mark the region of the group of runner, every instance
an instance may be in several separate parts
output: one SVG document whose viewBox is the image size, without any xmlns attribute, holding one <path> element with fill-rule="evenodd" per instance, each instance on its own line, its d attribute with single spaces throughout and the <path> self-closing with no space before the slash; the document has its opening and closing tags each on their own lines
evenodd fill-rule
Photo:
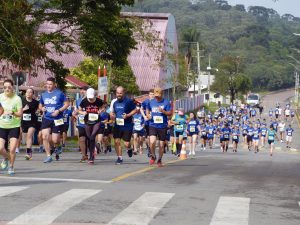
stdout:
<svg viewBox="0 0 300 225">
<path fill-rule="evenodd" d="M 269 111 L 270 122 L 262 117 L 262 107 L 259 107 L 259 115 L 254 107 L 244 104 L 238 105 L 232 104 L 228 107 L 221 107 L 213 113 L 206 113 L 203 108 L 196 114 L 192 112 L 187 116 L 183 108 L 172 109 L 170 101 L 164 98 L 162 88 L 156 88 L 150 91 L 147 99 L 139 103 L 126 96 L 124 88 L 119 86 L 116 90 L 116 98 L 112 100 L 110 105 L 98 98 L 93 88 L 84 87 L 80 89 L 80 98 L 76 100 L 75 107 L 71 105 L 69 100 L 63 92 L 56 88 L 55 78 L 48 78 L 46 82 L 46 91 L 41 94 L 39 101 L 34 98 L 35 93 L 33 88 L 27 89 L 23 99 L 14 93 L 13 80 L 4 80 L 4 91 L 0 96 L 0 152 L 4 159 L 0 165 L 3 170 L 8 170 L 8 174 L 14 174 L 14 164 L 16 156 L 16 150 L 20 144 L 22 135 L 26 140 L 26 160 L 32 159 L 32 142 L 34 133 L 37 132 L 41 152 L 45 151 L 44 163 L 51 163 L 54 157 L 58 161 L 66 140 L 70 120 L 76 120 L 79 146 L 82 156 L 80 162 L 87 162 L 94 165 L 95 156 L 101 152 L 107 153 L 112 151 L 111 143 L 114 139 L 114 147 L 117 155 L 116 164 L 123 164 L 122 146 L 123 142 L 129 157 L 143 153 L 143 146 L 146 145 L 150 165 L 157 163 L 158 168 L 162 166 L 162 159 L 170 144 L 175 155 L 180 156 L 182 148 L 188 142 L 189 155 L 195 155 L 197 143 L 204 151 L 206 147 L 213 148 L 219 139 L 222 152 L 227 152 L 231 141 L 233 152 L 237 152 L 240 141 L 245 143 L 249 150 L 253 150 L 256 154 L 268 141 L 271 157 L 273 153 L 275 138 L 283 142 L 286 135 L 286 147 L 290 148 L 294 131 L 290 124 L 286 129 L 285 122 L 292 122 L 295 115 L 287 103 L 283 115 L 279 104 L 274 110 Z M 159 151 L 155 151 L 157 143 Z M 276 136 L 279 129 L 280 137 Z"/>
</svg>

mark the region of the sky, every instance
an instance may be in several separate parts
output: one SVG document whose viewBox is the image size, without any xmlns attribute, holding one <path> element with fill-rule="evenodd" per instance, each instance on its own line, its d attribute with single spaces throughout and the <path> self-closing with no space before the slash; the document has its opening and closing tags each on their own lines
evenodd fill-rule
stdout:
<svg viewBox="0 0 300 225">
<path fill-rule="evenodd" d="M 278 12 L 281 15 L 288 13 L 293 15 L 297 17 L 300 17 L 300 0 L 279 0 L 275 1 L 271 0 L 227 0 L 230 5 L 243 4 L 248 8 L 248 6 L 263 6 L 267 8 L 272 8 Z"/>
</svg>

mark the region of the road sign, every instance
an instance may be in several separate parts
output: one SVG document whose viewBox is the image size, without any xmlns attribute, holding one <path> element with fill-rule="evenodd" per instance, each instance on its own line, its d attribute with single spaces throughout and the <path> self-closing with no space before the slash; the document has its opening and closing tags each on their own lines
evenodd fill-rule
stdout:
<svg viewBox="0 0 300 225">
<path fill-rule="evenodd" d="M 98 96 L 106 95 L 108 90 L 108 83 L 107 76 L 103 77 L 98 77 Z"/>
</svg>

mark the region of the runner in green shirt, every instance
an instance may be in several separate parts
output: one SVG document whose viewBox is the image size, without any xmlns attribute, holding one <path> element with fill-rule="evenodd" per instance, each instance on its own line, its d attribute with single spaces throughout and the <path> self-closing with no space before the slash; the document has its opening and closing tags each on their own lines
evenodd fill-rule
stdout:
<svg viewBox="0 0 300 225">
<path fill-rule="evenodd" d="M 22 103 L 21 98 L 14 93 L 13 86 L 13 81 L 8 79 L 9 80 L 5 80 L 3 85 L 4 93 L 0 94 L 0 103 L 2 108 L 1 112 L 0 121 L 0 153 L 4 158 L 1 164 L 1 169 L 6 170 L 8 167 L 8 174 L 13 176 L 14 172 L 14 164 L 16 156 L 15 152 L 20 134 L 21 119 L 22 113 Z M 8 153 L 6 147 L 10 143 L 9 153 Z"/>
</svg>

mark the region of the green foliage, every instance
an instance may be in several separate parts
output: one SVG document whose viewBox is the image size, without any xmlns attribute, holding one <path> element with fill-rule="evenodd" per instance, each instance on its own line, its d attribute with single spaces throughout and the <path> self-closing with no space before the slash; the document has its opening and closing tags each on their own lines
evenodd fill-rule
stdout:
<svg viewBox="0 0 300 225">
<path fill-rule="evenodd" d="M 124 11 L 137 11 L 167 13 L 171 13 L 175 16 L 177 27 L 179 33 L 180 41 L 187 41 L 189 38 L 183 38 L 188 30 L 193 30 L 194 33 L 199 33 L 200 41 L 203 49 L 211 53 L 212 59 L 212 67 L 216 68 L 219 63 L 226 55 L 239 56 L 242 60 L 244 74 L 251 79 L 254 91 L 263 90 L 271 90 L 282 88 L 292 87 L 294 83 L 293 78 L 293 68 L 288 64 L 290 59 L 286 55 L 292 55 L 293 51 L 292 48 L 300 49 L 300 37 L 293 36 L 293 33 L 300 33 L 300 19 L 290 14 L 286 14 L 281 17 L 275 10 L 256 6 L 251 7 L 246 11 L 245 6 L 241 4 L 231 7 L 226 0 L 200 0 L 197 4 L 193 4 L 188 0 L 142 0 L 133 7 L 126 7 Z M 207 57 L 201 60 L 201 68 L 207 68 Z M 180 51 L 185 54 L 187 46 L 180 44 Z M 195 65 L 191 64 L 191 70 L 197 71 Z M 190 47 L 195 50 L 195 45 Z M 201 55 L 205 54 L 206 52 L 202 51 Z"/>
<path fill-rule="evenodd" d="M 77 77 L 87 83 L 93 88 L 97 89 L 98 79 L 98 66 L 102 67 L 102 76 L 103 74 L 103 66 L 108 64 L 107 62 L 98 58 L 89 58 L 84 59 L 76 68 L 71 69 L 71 74 Z M 127 91 L 127 93 L 135 95 L 139 94 L 139 90 L 136 84 L 136 80 L 134 75 L 128 63 L 126 66 L 120 67 L 112 66 L 112 73 L 109 73 L 109 66 L 108 68 L 107 75 L 111 74 L 111 77 L 107 78 L 111 80 L 110 90 L 113 91 L 115 90 L 117 86 L 123 86 Z"/>
</svg>

